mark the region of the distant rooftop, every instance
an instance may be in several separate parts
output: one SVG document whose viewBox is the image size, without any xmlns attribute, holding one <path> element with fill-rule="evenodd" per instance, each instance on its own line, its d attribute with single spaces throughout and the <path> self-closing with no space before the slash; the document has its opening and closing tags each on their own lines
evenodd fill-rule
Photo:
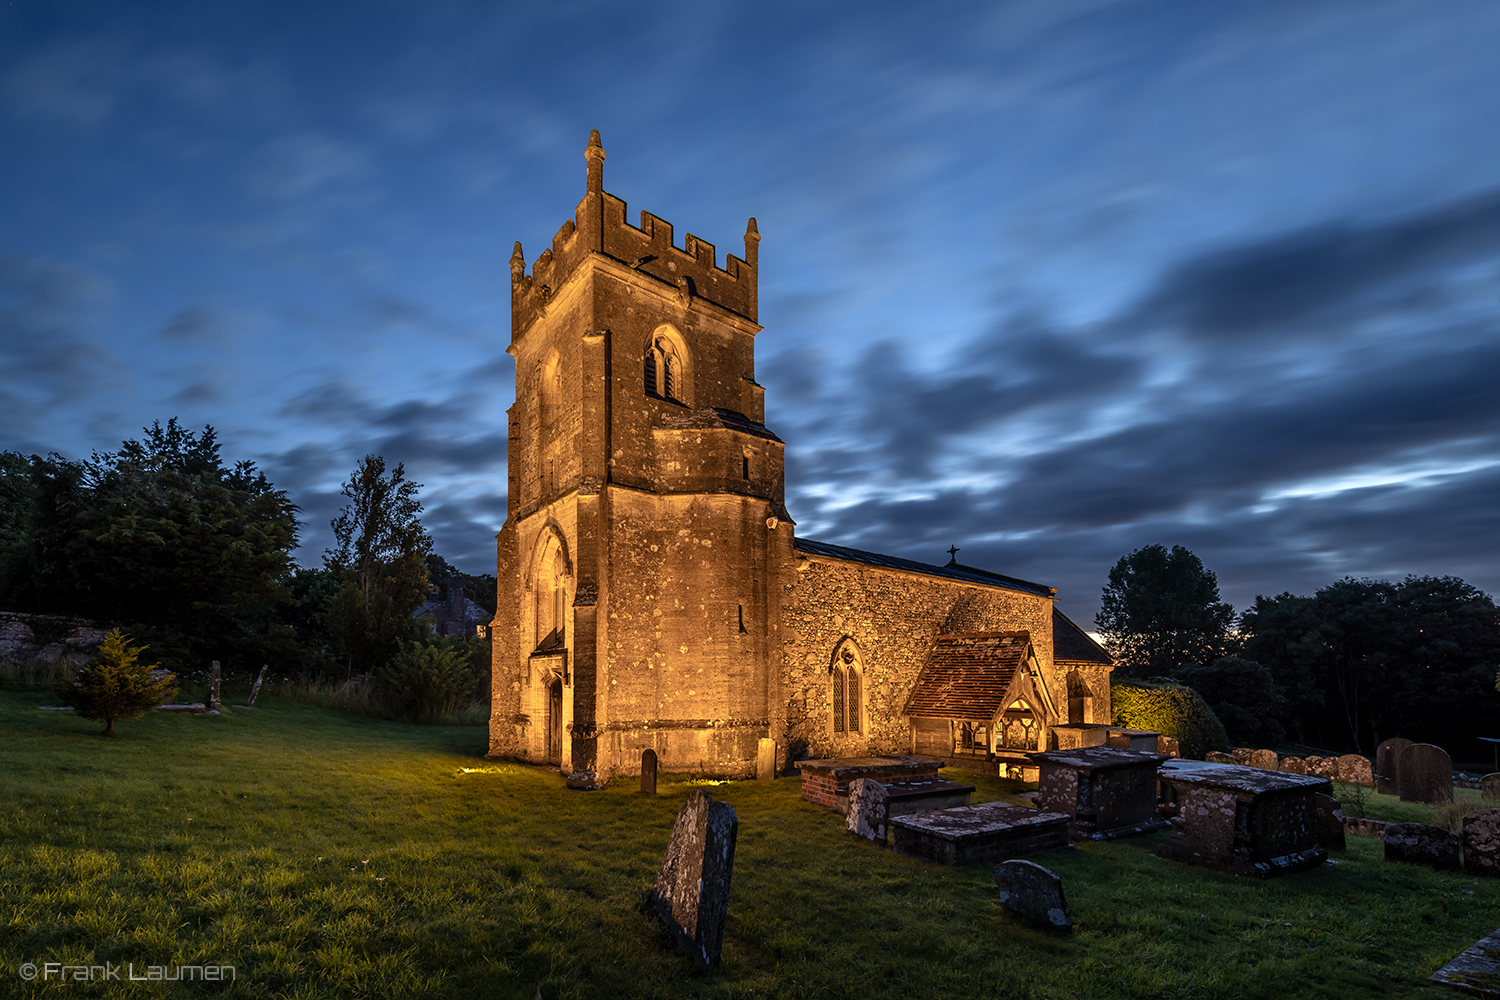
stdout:
<svg viewBox="0 0 1500 1000">
<path fill-rule="evenodd" d="M 943 577 L 986 586 L 999 587 L 1050 598 L 1056 595 L 1055 589 L 1044 585 L 953 563 L 939 566 L 798 537 L 794 541 L 795 549 L 813 555 L 829 557 L 938 577 Z"/>
</svg>

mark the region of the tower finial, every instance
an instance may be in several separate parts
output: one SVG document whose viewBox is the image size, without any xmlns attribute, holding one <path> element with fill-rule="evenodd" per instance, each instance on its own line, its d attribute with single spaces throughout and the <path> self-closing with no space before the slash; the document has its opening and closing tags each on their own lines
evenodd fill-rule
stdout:
<svg viewBox="0 0 1500 1000">
<path fill-rule="evenodd" d="M 586 149 L 587 171 L 587 192 L 592 193 L 602 192 L 602 167 L 606 154 L 602 147 L 600 133 L 597 129 L 591 131 L 588 145 Z"/>
<path fill-rule="evenodd" d="M 510 264 L 513 281 L 520 281 L 524 274 L 525 268 L 525 259 L 521 242 L 516 240 Z"/>
<path fill-rule="evenodd" d="M 745 236 L 745 261 L 753 268 L 758 267 L 758 245 L 760 241 L 760 235 L 758 231 L 757 220 L 751 216 L 748 221 Z"/>
</svg>

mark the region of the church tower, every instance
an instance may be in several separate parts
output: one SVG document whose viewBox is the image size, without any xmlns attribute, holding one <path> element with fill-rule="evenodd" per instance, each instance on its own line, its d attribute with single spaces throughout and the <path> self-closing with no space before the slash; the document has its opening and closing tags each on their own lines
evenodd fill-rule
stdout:
<svg viewBox="0 0 1500 1000">
<path fill-rule="evenodd" d="M 743 259 L 729 254 L 721 267 L 714 246 L 690 234 L 675 246 L 671 224 L 643 210 L 638 228 L 626 221 L 626 204 L 602 189 L 604 153 L 597 130 L 586 147 L 587 180 L 584 198 L 528 271 L 519 241 L 512 258 L 512 338 L 508 351 L 516 363 L 516 402 L 510 410 L 508 518 L 497 538 L 498 602 L 493 638 L 491 752 L 554 762 L 580 787 L 639 767 L 642 749 L 655 749 L 664 769 L 744 772 L 753 768 L 757 743 L 778 725 L 782 576 L 791 560 L 792 528 L 784 508 L 783 443 L 764 426 L 763 388 L 755 381 L 758 234 L 754 218 L 747 224 Z"/>
</svg>

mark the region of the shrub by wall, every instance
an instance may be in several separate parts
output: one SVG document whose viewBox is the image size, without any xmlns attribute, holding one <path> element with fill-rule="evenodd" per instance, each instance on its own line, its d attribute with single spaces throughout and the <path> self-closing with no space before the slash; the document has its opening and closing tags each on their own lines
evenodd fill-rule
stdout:
<svg viewBox="0 0 1500 1000">
<path fill-rule="evenodd" d="M 1144 680 L 1133 681 L 1111 685 L 1114 723 L 1128 728 L 1155 731 L 1178 740 L 1183 757 L 1201 759 L 1208 750 L 1229 750 L 1229 739 L 1220 720 L 1194 690 L 1181 684 Z"/>
</svg>

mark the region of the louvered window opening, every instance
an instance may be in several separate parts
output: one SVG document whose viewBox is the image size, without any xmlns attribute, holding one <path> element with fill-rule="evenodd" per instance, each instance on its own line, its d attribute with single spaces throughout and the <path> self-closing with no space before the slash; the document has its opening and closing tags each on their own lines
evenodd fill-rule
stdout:
<svg viewBox="0 0 1500 1000">
<path fill-rule="evenodd" d="M 680 402 L 681 363 L 673 346 L 666 341 L 658 339 L 648 346 L 643 362 L 643 387 L 646 395 Z"/>
</svg>

